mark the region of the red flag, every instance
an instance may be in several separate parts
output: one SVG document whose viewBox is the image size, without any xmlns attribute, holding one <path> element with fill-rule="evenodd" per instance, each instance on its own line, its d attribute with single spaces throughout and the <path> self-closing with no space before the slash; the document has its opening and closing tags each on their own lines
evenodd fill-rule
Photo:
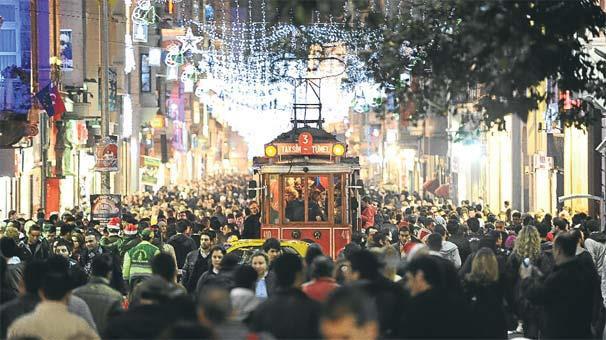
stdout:
<svg viewBox="0 0 606 340">
<path fill-rule="evenodd" d="M 52 93 L 51 95 L 55 116 L 54 114 L 54 118 L 57 120 L 61 119 L 62 115 L 66 110 L 65 106 L 58 89 L 57 87 L 53 87 Z"/>
</svg>

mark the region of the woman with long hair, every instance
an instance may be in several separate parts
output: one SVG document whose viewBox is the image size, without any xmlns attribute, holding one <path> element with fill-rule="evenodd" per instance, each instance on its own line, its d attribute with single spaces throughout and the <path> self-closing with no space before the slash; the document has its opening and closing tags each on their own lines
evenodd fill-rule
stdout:
<svg viewBox="0 0 606 340">
<path fill-rule="evenodd" d="M 209 268 L 199 279 L 196 288 L 196 292 L 200 292 L 203 286 L 207 284 L 212 278 L 217 276 L 221 269 L 221 262 L 226 253 L 225 249 L 222 246 L 216 245 L 210 249 L 209 262 Z"/>
<path fill-rule="evenodd" d="M 518 325 L 518 331 L 523 331 L 524 337 L 531 338 L 538 338 L 539 322 L 538 316 L 540 311 L 524 297 L 521 291 L 519 271 L 521 265 L 532 265 L 545 275 L 553 269 L 553 259 L 551 255 L 541 251 L 541 239 L 538 230 L 533 226 L 524 226 L 519 232 L 516 238 L 512 254 L 509 257 L 506 266 L 505 274 L 506 290 L 506 301 L 516 315 L 517 319 L 521 321 Z"/>
<path fill-rule="evenodd" d="M 479 338 L 484 339 L 507 339 L 507 326 L 503 302 L 503 293 L 502 288 L 499 284 L 499 268 L 497 260 L 493 250 L 486 248 L 480 248 L 473 258 L 471 266 L 471 272 L 466 275 L 463 281 L 463 287 L 466 299 L 470 306 L 472 314 L 470 320 L 473 320 L 475 330 L 474 334 Z"/>
</svg>

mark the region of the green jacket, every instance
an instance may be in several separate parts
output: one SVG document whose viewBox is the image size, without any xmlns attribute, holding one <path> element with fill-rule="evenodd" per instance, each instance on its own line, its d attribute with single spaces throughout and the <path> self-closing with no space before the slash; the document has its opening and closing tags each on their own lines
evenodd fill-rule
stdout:
<svg viewBox="0 0 606 340">
<path fill-rule="evenodd" d="M 138 245 L 126 252 L 124 256 L 123 267 L 123 279 L 129 282 L 135 277 L 148 276 L 152 275 L 151 263 L 151 259 L 160 252 L 159 248 L 146 241 L 141 241 Z"/>
</svg>

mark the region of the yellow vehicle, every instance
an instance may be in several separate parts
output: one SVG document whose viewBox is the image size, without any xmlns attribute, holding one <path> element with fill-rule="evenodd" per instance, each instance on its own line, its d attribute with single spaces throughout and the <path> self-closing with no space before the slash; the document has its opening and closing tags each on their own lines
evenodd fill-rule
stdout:
<svg viewBox="0 0 606 340">
<path fill-rule="evenodd" d="M 262 250 L 262 246 L 265 240 L 261 239 L 244 239 L 233 242 L 226 251 L 228 253 L 234 253 L 238 255 L 240 259 L 240 263 L 246 263 L 250 262 L 250 257 L 256 252 Z M 309 246 L 308 242 L 300 240 L 283 240 L 280 241 L 283 253 L 289 253 L 296 254 L 302 257 L 304 257 Z"/>
</svg>

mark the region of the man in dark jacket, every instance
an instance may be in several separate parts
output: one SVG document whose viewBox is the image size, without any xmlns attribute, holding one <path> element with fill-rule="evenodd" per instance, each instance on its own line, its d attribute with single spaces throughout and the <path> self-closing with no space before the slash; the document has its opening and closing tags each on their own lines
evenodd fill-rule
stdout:
<svg viewBox="0 0 606 340">
<path fill-rule="evenodd" d="M 277 289 L 271 296 L 256 309 L 253 315 L 251 327 L 253 331 L 270 333 L 277 338 L 319 338 L 318 321 L 320 309 L 320 305 L 306 296 L 300 289 L 302 283 L 304 279 L 303 263 L 299 257 L 293 254 L 283 254 L 274 261 L 273 268 L 276 274 Z"/>
<path fill-rule="evenodd" d="M 50 256 L 50 246 L 46 240 L 41 239 L 41 230 L 39 226 L 35 225 L 30 227 L 27 236 L 27 243 L 23 246 L 24 260 L 28 261 L 32 259 L 44 260 Z"/>
<path fill-rule="evenodd" d="M 214 244 L 216 239 L 215 232 L 211 230 L 205 230 L 201 232 L 200 239 L 200 245 L 199 249 L 193 250 L 187 256 L 183 267 L 181 283 L 182 283 L 189 293 L 194 292 L 198 281 L 204 272 L 208 271 L 210 256 L 210 249 Z"/>
<path fill-rule="evenodd" d="M 456 245 L 459 251 L 459 254 L 461 259 L 461 263 L 465 263 L 466 259 L 471 253 L 471 249 L 469 241 L 462 231 L 458 222 L 453 220 L 454 221 L 449 221 L 446 227 L 447 230 L 450 235 L 448 240 Z"/>
<path fill-rule="evenodd" d="M 362 250 L 354 253 L 349 256 L 352 274 L 355 280 L 353 286 L 363 291 L 371 297 L 376 303 L 379 319 L 380 332 L 381 336 L 387 338 L 395 336 L 401 316 L 405 311 L 407 307 L 408 294 L 401 286 L 389 280 L 381 274 L 381 265 L 376 255 L 366 250 Z"/>
<path fill-rule="evenodd" d="M 176 224 L 176 229 L 177 233 L 168 240 L 168 243 L 173 247 L 175 251 L 175 255 L 177 262 L 177 266 L 180 273 L 183 268 L 187 255 L 191 252 L 196 249 L 196 244 L 187 234 L 191 232 L 191 223 L 187 220 L 181 220 Z"/>
<path fill-rule="evenodd" d="M 542 306 L 542 317 L 541 338 L 592 338 L 592 322 L 595 305 L 602 303 L 598 275 L 594 267 L 584 264 L 582 260 L 576 256 L 577 242 L 575 236 L 568 233 L 559 233 L 554 241 L 553 252 L 556 265 L 552 272 L 544 278 L 540 278 L 533 266 L 523 267 L 519 273 L 522 280 L 522 288 L 529 300 Z"/>
<path fill-rule="evenodd" d="M 23 275 L 24 264 L 18 256 L 19 252 L 17 244 L 14 239 L 8 237 L 0 238 L 0 254 L 1 256 L 0 261 L 6 261 L 7 265 L 5 276 L 6 286 L 0 288 L 12 291 L 14 294 L 18 294 L 19 290 L 19 285 Z"/>
<path fill-rule="evenodd" d="M 25 287 L 25 294 L 20 297 L 0 306 L 0 338 L 2 339 L 6 338 L 9 326 L 18 318 L 25 314 L 32 312 L 41 299 L 38 295 L 38 290 L 41 284 L 41 274 L 44 270 L 45 266 L 43 262 L 38 260 L 29 261 L 24 269 L 23 280 Z"/>
<path fill-rule="evenodd" d="M 256 214 L 252 208 L 246 208 L 245 211 L 246 217 L 244 222 L 243 227 L 242 239 L 256 239 L 260 238 L 260 226 L 261 228 L 260 219 L 260 215 L 257 211 Z M 256 207 L 256 205 L 251 204 L 251 207 Z"/>
<path fill-rule="evenodd" d="M 428 256 L 424 255 L 413 259 L 406 268 L 406 280 L 412 296 L 409 302 L 408 309 L 411 313 L 406 313 L 403 317 L 403 321 L 400 325 L 400 337 L 415 339 L 425 338 L 430 339 L 455 338 L 469 338 L 474 332 L 471 328 L 468 309 L 460 288 L 454 285 L 451 277 L 454 275 L 456 281 L 456 272 L 454 266 L 448 261 L 436 256 Z"/>
</svg>

